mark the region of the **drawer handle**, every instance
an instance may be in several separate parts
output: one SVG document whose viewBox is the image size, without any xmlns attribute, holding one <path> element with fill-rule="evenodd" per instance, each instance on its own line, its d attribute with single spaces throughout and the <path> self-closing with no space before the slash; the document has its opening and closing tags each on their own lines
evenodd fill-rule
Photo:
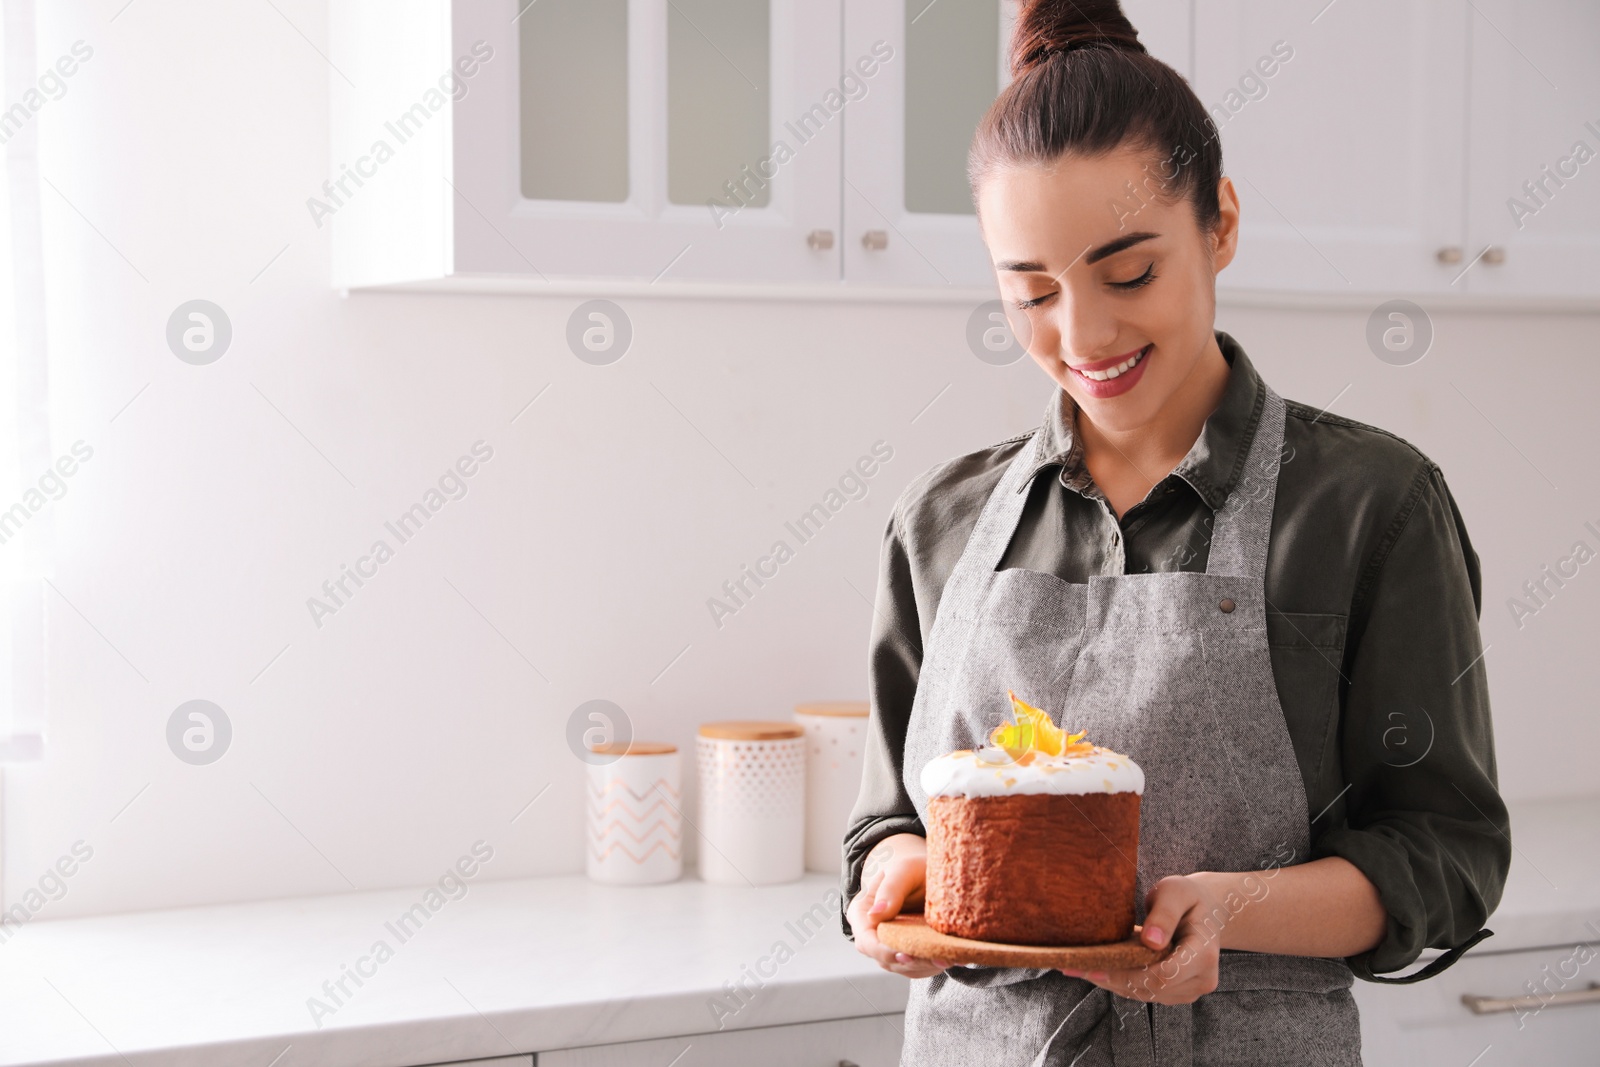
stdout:
<svg viewBox="0 0 1600 1067">
<path fill-rule="evenodd" d="M 1508 997 L 1496 997 L 1463 993 L 1461 1000 L 1474 1014 L 1487 1014 L 1528 1010 L 1537 1010 L 1547 1007 L 1600 1004 L 1600 983 L 1590 983 L 1586 989 L 1554 993 L 1547 997 L 1528 995 Z"/>
</svg>

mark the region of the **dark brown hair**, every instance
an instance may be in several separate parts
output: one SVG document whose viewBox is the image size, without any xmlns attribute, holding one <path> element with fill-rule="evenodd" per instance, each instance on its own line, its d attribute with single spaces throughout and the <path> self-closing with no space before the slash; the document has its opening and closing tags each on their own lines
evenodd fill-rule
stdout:
<svg viewBox="0 0 1600 1067">
<path fill-rule="evenodd" d="M 1001 92 L 978 125 L 968 156 L 968 175 L 976 206 L 977 188 L 995 167 L 1022 164 L 1050 164 L 1066 154 L 1099 155 L 1129 144 L 1152 153 L 1143 183 L 1151 196 L 1173 201 L 1186 196 L 1201 230 L 1208 233 L 1220 219 L 1217 186 L 1223 171 L 1217 127 L 1187 82 L 1174 68 L 1148 54 L 1116 0 L 1021 0 L 1010 47 L 1012 82 Z"/>
</svg>

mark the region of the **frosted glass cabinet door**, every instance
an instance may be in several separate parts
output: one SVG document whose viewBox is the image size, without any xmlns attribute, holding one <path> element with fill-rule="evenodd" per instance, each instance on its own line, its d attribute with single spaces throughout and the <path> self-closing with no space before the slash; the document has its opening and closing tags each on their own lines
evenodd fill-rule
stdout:
<svg viewBox="0 0 1600 1067">
<path fill-rule="evenodd" d="M 1016 4 L 990 0 L 933 3 L 928 0 L 848 0 L 845 10 L 845 68 L 866 58 L 888 55 L 864 81 L 863 96 L 850 104 L 846 127 L 843 242 L 845 282 L 868 285 L 995 287 L 991 260 L 979 234 L 966 172 L 967 154 L 978 122 L 1010 79 L 1006 59 Z M 1189 0 L 1132 0 L 1125 6 L 1149 51 L 1187 73 L 1190 38 Z"/>
<path fill-rule="evenodd" d="M 1473 75 L 1470 102 L 1468 229 L 1464 266 L 1472 265 L 1461 286 L 1476 294 L 1565 297 L 1600 297 L 1600 64 L 1600 6 L 1592 0 L 1543 0 L 1535 6 L 1503 0 L 1475 0 L 1469 23 Z"/>
<path fill-rule="evenodd" d="M 862 96 L 850 104 L 846 129 L 842 237 L 846 283 L 871 285 L 994 287 L 992 267 L 978 233 L 965 173 L 967 149 L 978 121 L 1004 85 L 1003 50 L 1011 7 L 996 0 L 931 3 L 927 0 L 846 0 L 844 66 L 850 70 L 862 63 Z"/>
<path fill-rule="evenodd" d="M 1462 239 L 1467 4 L 1429 0 L 1338 0 L 1334 3 L 1286 4 L 1279 0 L 1197 0 L 1195 34 L 1196 90 L 1221 130 L 1224 171 L 1233 178 L 1241 198 L 1241 239 L 1236 261 L 1219 276 L 1220 287 L 1338 294 L 1448 291 L 1466 261 L 1450 262 Z"/>
<path fill-rule="evenodd" d="M 451 13 L 455 52 L 481 38 L 491 42 L 498 59 L 484 65 L 469 94 L 455 104 L 453 158 L 454 272 L 675 281 L 834 281 L 838 275 L 838 180 L 843 98 L 838 92 L 838 0 L 569 0 L 456 0 Z"/>
</svg>

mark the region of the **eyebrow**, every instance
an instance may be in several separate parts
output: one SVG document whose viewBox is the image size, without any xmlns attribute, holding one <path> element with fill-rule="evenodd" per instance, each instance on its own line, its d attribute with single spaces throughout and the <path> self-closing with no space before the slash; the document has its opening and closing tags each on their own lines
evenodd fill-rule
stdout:
<svg viewBox="0 0 1600 1067">
<path fill-rule="evenodd" d="M 1161 235 L 1151 232 L 1135 232 L 1116 239 L 1090 251 L 1082 258 L 1085 263 L 1092 264 L 1116 254 L 1147 240 Z M 996 269 L 1004 271 L 1027 272 L 1046 272 L 1044 265 L 1036 261 L 1026 260 L 1015 260 L 996 263 Z"/>
</svg>

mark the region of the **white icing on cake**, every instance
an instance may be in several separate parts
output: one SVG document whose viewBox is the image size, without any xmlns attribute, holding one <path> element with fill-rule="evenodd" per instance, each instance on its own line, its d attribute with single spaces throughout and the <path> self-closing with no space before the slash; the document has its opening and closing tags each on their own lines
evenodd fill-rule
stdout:
<svg viewBox="0 0 1600 1067">
<path fill-rule="evenodd" d="M 976 750 L 961 750 L 930 760 L 921 771 L 920 784 L 927 795 L 991 796 L 1023 794 L 1081 794 L 1130 792 L 1142 794 L 1145 779 L 1141 768 L 1125 755 L 1097 746 L 1085 754 L 1057 756 L 1035 751 L 1027 765 L 1017 763 L 1004 749 L 992 746 Z"/>
</svg>

